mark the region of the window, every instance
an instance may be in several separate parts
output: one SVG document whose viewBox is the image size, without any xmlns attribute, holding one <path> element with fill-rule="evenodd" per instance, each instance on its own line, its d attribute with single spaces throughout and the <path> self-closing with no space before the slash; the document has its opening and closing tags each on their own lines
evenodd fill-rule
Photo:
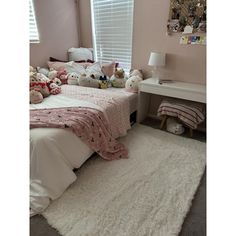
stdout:
<svg viewBox="0 0 236 236">
<path fill-rule="evenodd" d="M 30 42 L 39 42 L 39 36 L 38 31 L 37 24 L 35 16 L 34 6 L 33 4 L 33 0 L 30 0 L 29 3 L 29 34 Z"/>
<path fill-rule="evenodd" d="M 93 29 L 93 39 L 95 55 L 95 60 L 103 62 L 109 62 L 112 60 L 116 60 L 123 69 L 128 72 L 131 66 L 132 48 L 132 42 L 133 20 L 133 0 L 91 0 L 91 6 Z"/>
</svg>

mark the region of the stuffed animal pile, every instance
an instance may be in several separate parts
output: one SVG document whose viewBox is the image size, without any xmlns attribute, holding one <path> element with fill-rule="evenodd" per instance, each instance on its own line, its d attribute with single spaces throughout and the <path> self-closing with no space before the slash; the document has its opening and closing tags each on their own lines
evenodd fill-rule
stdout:
<svg viewBox="0 0 236 236">
<path fill-rule="evenodd" d="M 50 72 L 46 73 L 46 71 L 43 72 L 45 73 L 41 73 L 39 72 L 31 66 L 30 67 L 30 72 L 29 70 L 30 78 L 30 103 L 34 104 L 43 102 L 43 98 L 47 97 L 51 94 L 55 95 L 61 92 L 61 86 L 60 88 L 61 82 L 59 78 L 55 77 L 52 79 L 46 76 L 48 76 Z M 39 71 L 42 68 L 38 68 Z"/>
<path fill-rule="evenodd" d="M 143 80 L 143 76 L 141 70 L 134 69 L 130 71 L 129 76 L 126 76 L 125 71 L 121 68 L 116 68 L 115 72 L 110 78 L 105 75 L 93 74 L 86 73 L 80 74 L 73 72 L 67 73 L 66 69 L 57 70 L 37 67 L 37 68 L 30 67 L 30 103 L 38 103 L 42 102 L 44 98 L 50 95 L 55 95 L 61 93 L 61 84 L 77 85 L 85 87 L 90 87 L 94 88 L 107 89 L 108 87 L 125 88 L 129 92 L 138 93 L 139 82 Z"/>
</svg>

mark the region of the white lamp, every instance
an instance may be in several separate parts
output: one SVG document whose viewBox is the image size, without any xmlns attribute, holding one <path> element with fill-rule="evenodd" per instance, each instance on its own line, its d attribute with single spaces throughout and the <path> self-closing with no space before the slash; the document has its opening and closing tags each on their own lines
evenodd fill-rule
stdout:
<svg viewBox="0 0 236 236">
<path fill-rule="evenodd" d="M 151 52 L 148 64 L 149 66 L 153 66 L 152 75 L 152 77 L 156 79 L 159 84 L 159 79 L 157 75 L 157 67 L 160 66 L 165 66 L 165 54 L 163 53 L 159 53 Z"/>
</svg>

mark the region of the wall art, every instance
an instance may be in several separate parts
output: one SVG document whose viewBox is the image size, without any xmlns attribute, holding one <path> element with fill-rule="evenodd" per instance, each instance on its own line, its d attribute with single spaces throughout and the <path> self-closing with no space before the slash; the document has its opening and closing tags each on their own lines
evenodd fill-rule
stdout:
<svg viewBox="0 0 236 236">
<path fill-rule="evenodd" d="M 205 33 L 206 31 L 206 10 L 207 6 L 206 4 L 206 0 L 170 0 L 170 5 L 169 16 L 167 26 L 167 32 L 169 33 L 173 33 L 184 32 L 185 27 L 188 26 L 192 27 L 193 31 L 191 32 L 196 33 L 196 32 Z"/>
</svg>

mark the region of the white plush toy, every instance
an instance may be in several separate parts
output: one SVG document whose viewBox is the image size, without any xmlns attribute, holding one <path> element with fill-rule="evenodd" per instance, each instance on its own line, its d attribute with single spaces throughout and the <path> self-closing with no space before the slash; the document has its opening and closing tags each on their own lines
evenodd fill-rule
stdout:
<svg viewBox="0 0 236 236">
<path fill-rule="evenodd" d="M 57 77 L 57 71 L 55 70 L 50 70 L 48 73 L 48 77 L 51 81 L 52 80 Z"/>
<path fill-rule="evenodd" d="M 140 83 L 143 79 L 143 76 L 141 72 L 138 70 L 132 70 L 129 75 L 130 76 L 128 80 L 126 82 L 125 87 L 128 92 L 130 92 L 137 93 L 139 88 L 139 81 Z"/>
<path fill-rule="evenodd" d="M 175 118 L 168 118 L 166 122 L 167 126 L 167 131 L 178 135 L 182 134 L 184 131 L 185 130 L 182 124 L 178 122 Z"/>
<path fill-rule="evenodd" d="M 67 83 L 70 85 L 78 85 L 78 83 L 79 75 L 77 73 L 73 72 L 71 74 L 70 72 L 67 76 L 67 80 L 68 78 Z"/>
<path fill-rule="evenodd" d="M 79 76 L 78 83 L 79 86 L 88 87 L 99 88 L 99 80 L 94 77 L 96 76 L 92 75 L 89 75 L 83 74 Z"/>
</svg>

